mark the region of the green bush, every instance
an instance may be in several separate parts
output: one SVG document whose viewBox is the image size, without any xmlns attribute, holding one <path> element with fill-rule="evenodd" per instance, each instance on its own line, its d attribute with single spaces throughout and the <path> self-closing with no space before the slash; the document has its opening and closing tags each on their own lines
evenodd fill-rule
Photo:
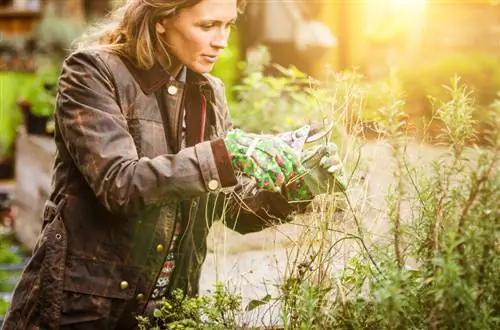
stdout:
<svg viewBox="0 0 500 330">
<path fill-rule="evenodd" d="M 0 155 L 6 154 L 9 150 L 13 143 L 16 127 L 22 123 L 22 114 L 17 104 L 17 102 L 22 95 L 32 83 L 34 78 L 33 74 L 17 72 L 0 72 L 0 151 Z"/>
<path fill-rule="evenodd" d="M 224 82 L 226 89 L 226 95 L 229 102 L 232 102 L 233 92 L 233 88 L 237 81 L 239 77 L 239 72 L 238 68 L 240 61 L 238 34 L 238 30 L 234 30 L 231 34 L 228 44 L 228 47 L 223 51 L 215 65 L 211 73 L 215 76 L 219 78 Z"/>
<path fill-rule="evenodd" d="M 427 115 L 431 115 L 432 105 L 428 98 L 430 96 L 440 100 L 446 97 L 446 92 L 441 86 L 448 85 L 451 77 L 460 76 L 463 82 L 472 89 L 479 108 L 487 107 L 492 103 L 500 89 L 500 68 L 498 56 L 493 55 L 486 53 L 461 53 L 459 54 L 449 55 L 417 67 L 406 68 L 401 71 L 401 78 L 403 85 L 403 89 L 407 92 L 406 99 L 408 103 L 416 103 L 422 106 L 424 111 Z"/>
<path fill-rule="evenodd" d="M 49 62 L 45 62 L 45 64 L 38 67 L 31 82 L 25 85 L 25 87 L 20 94 L 21 98 L 29 102 L 31 106 L 31 113 L 37 116 L 51 117 L 55 109 L 56 85 L 59 73 L 59 67 L 57 67 L 53 64 Z"/>
<path fill-rule="evenodd" d="M 22 261 L 20 256 L 11 251 L 11 245 L 12 241 L 4 236 L 6 235 L 0 235 L 0 265 L 18 264 Z M 4 272 L 0 270 L 0 293 L 5 292 L 10 292 L 14 289 L 12 283 L 9 283 L 8 280 L 13 274 L 9 272 Z M 0 316 L 5 315 L 9 307 L 9 302 L 4 300 L 0 296 Z"/>
<path fill-rule="evenodd" d="M 181 290 L 174 291 L 170 300 L 165 299 L 159 302 L 159 308 L 154 310 L 152 320 L 144 317 L 139 317 L 139 329 L 144 330 L 148 329 L 157 330 L 166 328 L 171 329 L 204 329 L 215 330 L 232 329 L 238 322 L 237 316 L 242 313 L 241 301 L 241 297 L 235 294 L 231 294 L 224 285 L 220 283 L 216 283 L 214 293 L 210 296 L 204 296 L 192 298 L 185 297 Z"/>
</svg>

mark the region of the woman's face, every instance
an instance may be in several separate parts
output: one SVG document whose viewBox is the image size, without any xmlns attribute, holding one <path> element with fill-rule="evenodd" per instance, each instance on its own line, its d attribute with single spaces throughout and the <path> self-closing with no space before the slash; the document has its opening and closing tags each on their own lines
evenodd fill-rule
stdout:
<svg viewBox="0 0 500 330">
<path fill-rule="evenodd" d="M 179 14 L 172 19 L 162 21 L 156 24 L 156 29 L 159 34 L 163 36 L 163 40 L 166 44 L 172 61 L 171 74 L 177 75 L 184 64 L 191 70 L 198 73 L 205 73 L 211 71 L 221 52 L 226 48 L 231 29 L 235 22 L 238 14 L 237 5 L 237 0 L 203 0 L 191 7 L 181 10 Z"/>
</svg>

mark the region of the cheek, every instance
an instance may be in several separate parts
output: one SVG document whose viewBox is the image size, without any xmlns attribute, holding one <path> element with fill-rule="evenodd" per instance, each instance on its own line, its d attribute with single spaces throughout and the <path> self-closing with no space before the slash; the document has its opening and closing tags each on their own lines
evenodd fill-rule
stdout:
<svg viewBox="0 0 500 330">
<path fill-rule="evenodd" d="M 209 31 L 204 31 L 198 28 L 192 27 L 194 28 L 184 28 L 183 30 L 177 29 L 173 29 L 168 33 L 166 35 L 166 39 L 170 54 L 176 57 L 181 62 L 189 66 L 193 69 L 200 63 L 200 54 L 209 53 L 211 52 L 206 50 L 209 49 L 211 44 L 211 38 L 212 36 Z"/>
<path fill-rule="evenodd" d="M 185 41 L 187 46 L 188 44 L 191 51 L 200 52 L 209 47 L 210 43 L 210 37 L 209 33 L 199 30 L 195 31 L 194 31 L 188 35 Z"/>
</svg>

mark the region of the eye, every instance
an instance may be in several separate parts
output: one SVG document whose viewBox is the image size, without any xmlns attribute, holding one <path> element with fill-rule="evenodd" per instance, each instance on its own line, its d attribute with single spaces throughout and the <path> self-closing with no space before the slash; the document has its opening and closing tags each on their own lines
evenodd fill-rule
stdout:
<svg viewBox="0 0 500 330">
<path fill-rule="evenodd" d="M 206 24 L 202 24 L 201 23 L 200 28 L 206 31 L 210 30 L 211 29 L 216 25 L 212 23 L 208 23 Z"/>
<path fill-rule="evenodd" d="M 205 31 L 207 31 L 216 27 L 217 23 L 216 21 L 212 20 L 204 20 L 197 22 L 197 24 L 196 25 L 201 29 Z"/>
</svg>

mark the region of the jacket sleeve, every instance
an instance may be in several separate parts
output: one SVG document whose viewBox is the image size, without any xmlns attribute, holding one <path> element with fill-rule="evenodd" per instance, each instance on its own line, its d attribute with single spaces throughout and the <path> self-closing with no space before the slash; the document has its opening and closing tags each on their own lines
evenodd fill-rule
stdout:
<svg viewBox="0 0 500 330">
<path fill-rule="evenodd" d="M 232 186 L 237 184 L 224 143 L 221 139 L 204 142 L 183 150 L 176 154 L 165 154 L 153 158 L 139 157 L 133 139 L 128 130 L 127 122 L 117 101 L 117 94 L 111 72 L 98 54 L 80 52 L 72 55 L 65 60 L 59 82 L 55 116 L 57 128 L 75 164 L 99 200 L 110 212 L 126 216 L 134 216 L 146 207 L 174 201 L 188 199 L 218 188 Z"/>
<path fill-rule="evenodd" d="M 255 180 L 247 176 L 241 174 L 237 176 L 238 180 L 238 184 L 234 187 L 228 189 L 224 189 L 221 193 L 214 196 L 213 204 L 217 212 L 216 216 L 221 218 L 226 226 L 242 234 L 259 231 L 269 227 L 290 221 L 293 212 L 304 212 L 309 202 L 289 202 L 283 194 L 275 192 L 272 192 L 258 188 Z M 233 128 L 224 91 L 224 85 L 220 80 L 212 78 L 212 83 L 215 84 L 217 117 L 221 119 L 221 124 L 225 132 Z"/>
</svg>

